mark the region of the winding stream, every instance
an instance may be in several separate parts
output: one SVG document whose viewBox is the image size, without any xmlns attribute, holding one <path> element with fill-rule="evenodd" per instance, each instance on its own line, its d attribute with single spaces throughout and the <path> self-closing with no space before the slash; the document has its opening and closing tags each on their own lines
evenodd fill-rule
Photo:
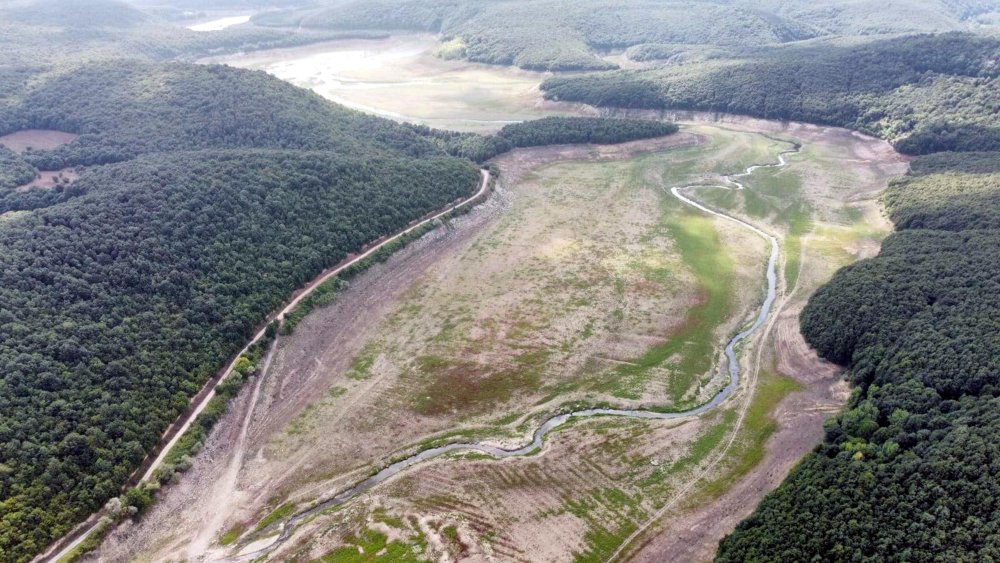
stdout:
<svg viewBox="0 0 1000 563">
<path fill-rule="evenodd" d="M 586 409 L 555 415 L 547 419 L 534 433 L 531 442 L 514 450 L 479 443 L 455 443 L 425 450 L 390 465 L 340 493 L 294 515 L 282 525 L 279 535 L 246 545 L 238 557 L 242 560 L 255 559 L 272 551 L 288 539 L 302 521 L 324 510 L 341 505 L 419 463 L 450 453 L 480 453 L 499 459 L 528 456 L 540 450 L 547 435 L 573 418 L 583 418 L 599 416 L 614 416 L 639 419 L 668 420 L 697 416 L 717 407 L 733 393 L 739 384 L 740 368 L 736 350 L 739 344 L 763 326 L 777 297 L 777 266 L 780 250 L 777 238 L 744 221 L 709 208 L 683 194 L 687 190 L 712 187 L 717 188 L 742 190 L 746 187 L 735 178 L 747 177 L 757 170 L 765 168 L 780 168 L 788 165 L 784 155 L 800 152 L 799 144 L 793 144 L 794 148 L 778 153 L 778 163 L 751 165 L 742 173 L 721 176 L 731 186 L 702 184 L 670 188 L 670 193 L 684 203 L 701 211 L 738 224 L 770 242 L 770 253 L 767 263 L 767 293 L 760 310 L 752 325 L 732 337 L 725 348 L 730 378 L 726 386 L 708 401 L 696 407 L 683 411 L 664 413 L 658 411 L 603 408 Z"/>
</svg>

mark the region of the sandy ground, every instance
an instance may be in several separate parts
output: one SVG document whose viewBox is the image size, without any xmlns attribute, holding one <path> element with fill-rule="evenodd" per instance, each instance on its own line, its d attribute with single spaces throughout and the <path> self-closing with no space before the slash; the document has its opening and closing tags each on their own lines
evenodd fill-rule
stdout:
<svg viewBox="0 0 1000 563">
<path fill-rule="evenodd" d="M 18 131 L 4 136 L 0 136 L 0 144 L 17 153 L 23 153 L 29 148 L 40 150 L 51 150 L 70 142 L 77 138 L 75 134 L 52 130 L 40 130 L 33 129 Z"/>
<path fill-rule="evenodd" d="M 296 444 L 296 435 L 321 422 L 311 420 L 309 413 L 320 408 L 349 404 L 350 396 L 371 397 L 377 403 L 384 394 L 380 379 L 354 380 L 343 376 L 371 333 L 421 277 L 443 259 L 466 251 L 509 205 L 502 193 L 469 215 L 460 218 L 449 228 L 435 231 L 351 283 L 351 288 L 332 306 L 311 315 L 299 325 L 293 338 L 285 339 L 260 394 L 249 429 L 247 455 L 235 494 L 245 506 L 229 522 L 252 517 L 275 498 L 294 492 L 297 497 L 309 497 L 357 478 L 348 472 L 365 464 L 358 456 L 363 445 L 367 456 L 388 454 L 404 444 L 394 432 L 404 427 L 407 421 L 397 421 L 393 433 L 370 424 L 370 409 L 331 409 L 334 415 L 321 421 L 322 428 L 336 429 L 340 424 L 361 431 L 371 427 L 373 443 L 360 444 L 347 434 L 325 444 L 344 453 L 332 458 L 325 456 L 322 472 L 336 477 L 323 479 L 311 487 L 301 482 L 303 474 L 316 476 L 316 445 L 306 442 Z M 200 538 L 213 519 L 204 502 L 219 495 L 205 493 L 217 485 L 229 464 L 229 448 L 235 439 L 249 403 L 246 389 L 210 439 L 197 464 L 139 526 L 121 528 L 106 544 L 102 557 L 120 559 L 142 546 L 152 544 L 155 553 L 186 553 L 193 536 Z M 683 134 L 668 138 L 609 147 L 554 147 L 518 151 L 506 156 L 501 165 L 504 185 L 515 184 L 541 163 L 577 158 L 619 159 L 641 152 L 657 151 L 698 142 L 696 137 Z M 151 526 L 146 523 L 179 522 L 178 526 Z M 301 455 L 287 455 L 286 448 Z"/>
</svg>

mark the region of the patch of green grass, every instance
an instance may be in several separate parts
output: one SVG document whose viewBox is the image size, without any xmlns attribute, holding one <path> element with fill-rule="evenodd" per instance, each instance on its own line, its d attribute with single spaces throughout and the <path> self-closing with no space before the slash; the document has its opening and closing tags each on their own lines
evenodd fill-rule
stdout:
<svg viewBox="0 0 1000 563">
<path fill-rule="evenodd" d="M 845 206 L 836 210 L 837 215 L 844 223 L 851 224 L 861 222 L 864 218 L 864 214 L 860 208 L 853 206 Z"/>
<path fill-rule="evenodd" d="M 648 515 L 639 506 L 641 498 L 631 496 L 619 489 L 609 488 L 602 488 L 591 491 L 586 497 L 566 502 L 563 509 L 588 523 L 588 530 L 584 533 L 585 550 L 574 555 L 574 562 L 603 562 L 621 543 L 624 539 L 636 529 L 636 522 L 641 521 Z"/>
<path fill-rule="evenodd" d="M 301 435 L 311 430 L 316 426 L 313 417 L 318 408 L 316 404 L 309 404 L 301 410 L 297 416 L 290 422 L 287 428 L 287 435 L 294 436 Z"/>
<path fill-rule="evenodd" d="M 673 477 L 696 467 L 707 459 L 709 455 L 719 447 L 725 437 L 731 430 L 736 419 L 736 413 L 730 410 L 722 413 L 721 419 L 696 438 L 685 455 L 670 465 L 662 465 L 656 468 L 644 479 L 639 484 L 640 488 L 647 492 L 650 497 L 657 496 L 662 497 L 665 492 L 664 485 L 669 477 Z M 657 504 L 663 501 L 657 499 Z"/>
<path fill-rule="evenodd" d="M 290 502 L 286 502 L 275 509 L 261 520 L 256 526 L 254 530 L 256 532 L 260 531 L 277 522 L 285 519 L 289 517 L 294 513 L 295 505 Z"/>
<path fill-rule="evenodd" d="M 230 528 L 221 536 L 219 541 L 220 545 L 225 546 L 231 545 L 238 540 L 245 530 L 246 526 L 241 523 L 237 523 Z"/>
<path fill-rule="evenodd" d="M 459 542 L 460 540 L 458 532 L 456 527 L 452 525 L 453 526 L 448 526 L 442 529 L 441 531 L 444 537 L 453 542 Z"/>
<path fill-rule="evenodd" d="M 449 431 L 426 439 L 418 443 L 415 447 L 416 451 L 421 451 L 455 442 L 470 442 L 481 441 L 487 438 L 499 436 L 497 430 L 492 428 L 465 428 L 457 430 Z"/>
<path fill-rule="evenodd" d="M 388 511 L 384 508 L 376 508 L 372 514 L 373 521 L 383 523 L 393 528 L 400 530 L 406 530 L 407 526 L 403 520 L 397 517 L 389 515 Z"/>
<path fill-rule="evenodd" d="M 293 332 L 299 322 L 313 311 L 324 306 L 331 304 L 346 284 L 338 275 L 323 282 L 311 293 L 306 297 L 290 312 L 286 315 L 282 330 L 282 334 L 289 334 Z"/>
<path fill-rule="evenodd" d="M 407 544 L 400 541 L 388 542 L 388 536 L 377 531 L 366 529 L 357 536 L 349 536 L 346 540 L 348 545 L 343 546 L 322 557 L 322 561 L 328 563 L 360 563 L 376 561 L 399 563 L 416 563 L 427 561 L 422 555 L 426 542 L 421 535 L 412 536 Z"/>
<path fill-rule="evenodd" d="M 748 188 L 742 192 L 745 200 L 744 209 L 750 217 L 767 218 L 770 223 L 784 227 L 786 231 L 784 243 L 785 267 L 783 273 L 787 287 L 792 288 L 797 280 L 801 265 L 801 237 L 811 231 L 813 226 L 813 210 L 803 196 L 801 177 L 787 169 L 760 169 L 744 181 Z"/>
<path fill-rule="evenodd" d="M 681 208 L 674 198 L 667 196 L 661 198 L 663 226 L 674 240 L 680 252 L 683 263 L 690 269 L 696 281 L 698 300 L 687 312 L 683 325 L 663 343 L 650 348 L 630 365 L 622 365 L 617 370 L 617 377 L 607 390 L 623 398 L 637 398 L 643 381 L 651 368 L 664 367 L 666 361 L 677 355 L 677 361 L 670 366 L 671 374 L 667 387 L 668 394 L 674 402 L 678 402 L 700 376 L 711 369 L 717 343 L 714 332 L 732 312 L 734 262 L 720 241 L 713 218 L 697 211 Z"/>
<path fill-rule="evenodd" d="M 369 342 L 363 348 L 353 359 L 349 368 L 345 375 L 349 378 L 357 380 L 361 380 L 368 379 L 372 375 L 371 370 L 380 352 L 377 342 Z"/>
<path fill-rule="evenodd" d="M 699 497 L 716 498 L 728 490 L 741 477 L 747 473 L 764 458 L 766 442 L 777 429 L 777 423 L 772 414 L 778 403 L 789 394 L 800 389 L 801 385 L 792 379 L 769 370 L 762 370 L 750 405 L 735 441 L 728 453 L 724 472 L 699 488 Z"/>
<path fill-rule="evenodd" d="M 96 529 L 83 541 L 74 548 L 57 560 L 57 563 L 73 563 L 82 559 L 88 554 L 98 548 L 112 527 L 111 523 L 99 523 Z"/>
<path fill-rule="evenodd" d="M 418 369 L 426 381 L 413 400 L 413 409 L 418 413 L 431 416 L 454 412 L 490 409 L 509 400 L 516 391 L 534 391 L 540 387 L 542 373 L 547 363 L 550 351 L 542 349 L 524 352 L 513 359 L 512 366 L 499 369 L 471 361 L 455 360 L 438 356 L 428 355 L 416 358 Z"/>
</svg>

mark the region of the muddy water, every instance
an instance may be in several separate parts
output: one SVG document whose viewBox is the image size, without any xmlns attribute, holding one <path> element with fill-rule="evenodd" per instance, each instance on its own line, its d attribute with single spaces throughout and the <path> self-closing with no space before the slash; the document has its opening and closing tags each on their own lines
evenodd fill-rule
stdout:
<svg viewBox="0 0 1000 563">
<path fill-rule="evenodd" d="M 744 221 L 709 208 L 685 195 L 687 191 L 708 187 L 742 190 L 745 186 L 736 179 L 751 175 L 754 171 L 765 168 L 779 168 L 788 165 L 784 155 L 796 153 L 800 150 L 797 144 L 793 149 L 779 153 L 777 163 L 752 165 L 742 173 L 723 176 L 726 186 L 697 185 L 671 188 L 670 192 L 682 202 L 703 212 L 736 223 L 768 241 L 771 249 L 766 268 L 767 288 L 765 298 L 753 323 L 730 339 L 725 348 L 730 381 L 711 400 L 691 409 L 673 412 L 603 408 L 586 409 L 555 415 L 547 419 L 534 433 L 531 441 L 515 450 L 479 443 L 455 443 L 425 450 L 390 465 L 364 480 L 309 508 L 294 515 L 283 525 L 279 534 L 269 539 L 256 541 L 246 546 L 239 554 L 239 560 L 255 559 L 276 549 L 293 533 L 300 522 L 320 512 L 343 504 L 391 478 L 418 464 L 449 453 L 480 453 L 499 459 L 528 456 L 537 452 L 543 447 L 546 436 L 573 418 L 584 418 L 600 416 L 612 416 L 637 419 L 670 420 L 696 416 L 716 408 L 737 389 L 740 379 L 740 365 L 736 348 L 764 325 L 772 309 L 777 296 L 777 267 L 780 251 L 777 238 Z"/>
</svg>

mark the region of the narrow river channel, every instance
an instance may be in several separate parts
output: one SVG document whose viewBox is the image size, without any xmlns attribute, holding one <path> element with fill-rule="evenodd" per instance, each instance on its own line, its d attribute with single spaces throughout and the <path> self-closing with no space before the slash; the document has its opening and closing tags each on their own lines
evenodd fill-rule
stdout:
<svg viewBox="0 0 1000 563">
<path fill-rule="evenodd" d="M 712 399 L 696 407 L 684 411 L 670 412 L 605 408 L 586 409 L 555 415 L 549 418 L 534 432 L 532 440 L 523 446 L 515 449 L 506 449 L 481 443 L 454 443 L 424 450 L 412 456 L 393 463 L 364 480 L 309 508 L 295 514 L 282 526 L 279 535 L 247 545 L 239 555 L 239 560 L 252 560 L 271 552 L 288 539 L 303 520 L 320 512 L 343 504 L 389 479 L 420 463 L 446 454 L 470 452 L 485 454 L 497 459 L 528 456 L 540 450 L 547 435 L 571 419 L 601 416 L 612 416 L 641 419 L 668 420 L 697 416 L 717 407 L 735 391 L 740 381 L 740 365 L 737 353 L 738 345 L 762 327 L 770 314 L 777 295 L 777 270 L 780 248 L 776 237 L 740 219 L 709 208 L 685 195 L 684 192 L 702 188 L 717 188 L 743 190 L 745 186 L 736 178 L 743 178 L 762 168 L 778 168 L 787 166 L 785 155 L 799 152 L 797 143 L 794 148 L 779 153 L 777 163 L 752 165 L 741 173 L 722 176 L 727 185 L 713 185 L 703 184 L 671 188 L 670 193 L 684 203 L 701 211 L 736 223 L 770 242 L 770 252 L 766 270 L 767 288 L 765 298 L 753 323 L 730 339 L 725 348 L 725 352 L 730 381 Z"/>
</svg>

